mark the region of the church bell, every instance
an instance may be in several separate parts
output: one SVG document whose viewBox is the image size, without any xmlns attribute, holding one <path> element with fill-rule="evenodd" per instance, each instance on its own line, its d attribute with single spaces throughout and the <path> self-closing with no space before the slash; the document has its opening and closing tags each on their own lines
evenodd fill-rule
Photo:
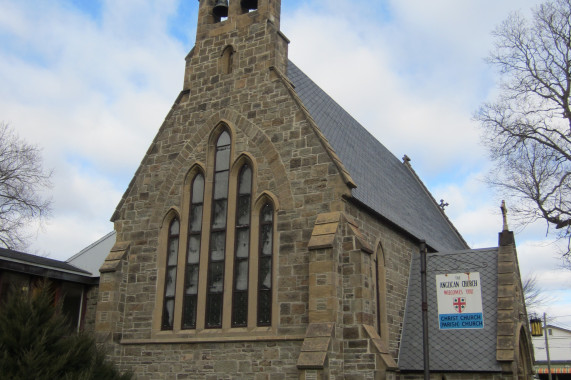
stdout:
<svg viewBox="0 0 571 380">
<path fill-rule="evenodd" d="M 229 6 L 228 4 L 228 0 L 217 0 L 215 5 L 213 9 L 213 14 L 217 17 L 228 17 L 228 10 Z"/>
<path fill-rule="evenodd" d="M 241 4 L 242 8 L 249 10 L 256 9 L 258 8 L 258 0 L 241 0 Z"/>
</svg>

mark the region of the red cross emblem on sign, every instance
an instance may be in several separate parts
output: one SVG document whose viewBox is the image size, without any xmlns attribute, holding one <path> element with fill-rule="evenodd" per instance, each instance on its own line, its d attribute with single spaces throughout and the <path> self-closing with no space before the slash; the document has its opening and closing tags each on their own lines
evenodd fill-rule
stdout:
<svg viewBox="0 0 571 380">
<path fill-rule="evenodd" d="M 458 313 L 462 313 L 466 306 L 466 302 L 465 298 L 454 298 L 453 304 L 455 309 Z"/>
</svg>

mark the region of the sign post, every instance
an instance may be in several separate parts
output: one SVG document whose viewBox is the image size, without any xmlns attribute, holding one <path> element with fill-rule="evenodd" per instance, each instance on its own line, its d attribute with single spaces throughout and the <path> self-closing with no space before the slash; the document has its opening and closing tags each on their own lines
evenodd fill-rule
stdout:
<svg viewBox="0 0 571 380">
<path fill-rule="evenodd" d="M 465 329 L 484 329 L 484 323 L 481 290 L 480 276 L 479 272 L 461 273 L 436 275 L 436 285 L 438 306 L 439 326 L 440 330 Z"/>
</svg>

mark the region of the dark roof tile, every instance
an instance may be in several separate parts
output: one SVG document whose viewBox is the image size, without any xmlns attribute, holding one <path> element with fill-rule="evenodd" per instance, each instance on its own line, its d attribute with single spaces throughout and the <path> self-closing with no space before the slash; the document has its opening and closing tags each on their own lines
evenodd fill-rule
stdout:
<svg viewBox="0 0 571 380">
<path fill-rule="evenodd" d="M 395 224 L 419 239 L 424 239 L 434 250 L 455 250 L 469 248 L 456 230 L 442 213 L 435 201 L 407 166 L 398 159 L 372 135 L 297 67 L 290 60 L 287 75 L 295 87 L 296 92 L 307 108 L 310 114 L 337 154 L 358 187 L 351 192 L 355 198 Z"/>
<path fill-rule="evenodd" d="M 498 248 L 485 249 L 427 254 L 427 284 L 430 366 L 431 371 L 501 371 L 501 367 L 496 358 L 497 314 L 497 264 Z M 484 325 L 483 329 L 440 330 L 439 326 L 436 287 L 436 274 L 464 273 L 465 272 L 478 272 L 480 276 Z M 423 348 L 421 296 L 420 255 L 415 253 L 412 260 L 405 314 L 398 364 L 401 371 L 423 371 Z"/>
</svg>

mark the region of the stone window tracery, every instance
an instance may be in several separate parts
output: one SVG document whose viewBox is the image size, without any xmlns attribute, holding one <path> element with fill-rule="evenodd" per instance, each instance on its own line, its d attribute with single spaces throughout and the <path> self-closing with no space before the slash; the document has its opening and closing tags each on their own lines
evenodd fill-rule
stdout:
<svg viewBox="0 0 571 380">
<path fill-rule="evenodd" d="M 185 212 L 165 218 L 161 264 L 164 269 L 159 277 L 162 291 L 160 322 L 160 330 L 166 333 L 184 332 L 200 335 L 203 330 L 245 328 L 244 332 L 257 327 L 272 327 L 274 255 L 275 202 L 270 194 L 265 192 L 254 199 L 256 179 L 256 166 L 249 154 L 243 154 L 233 160 L 233 144 L 231 131 L 223 123 L 213 132 L 207 160 L 212 163 L 206 167 L 198 163 L 189 172 L 185 181 L 185 199 L 183 205 Z"/>
<path fill-rule="evenodd" d="M 173 329 L 175 301 L 175 295 L 177 271 L 178 251 L 179 242 L 180 224 L 179 220 L 176 216 L 170 223 L 169 228 L 167 248 L 167 260 L 164 285 L 164 296 L 162 320 L 162 329 L 165 330 Z"/>
</svg>

